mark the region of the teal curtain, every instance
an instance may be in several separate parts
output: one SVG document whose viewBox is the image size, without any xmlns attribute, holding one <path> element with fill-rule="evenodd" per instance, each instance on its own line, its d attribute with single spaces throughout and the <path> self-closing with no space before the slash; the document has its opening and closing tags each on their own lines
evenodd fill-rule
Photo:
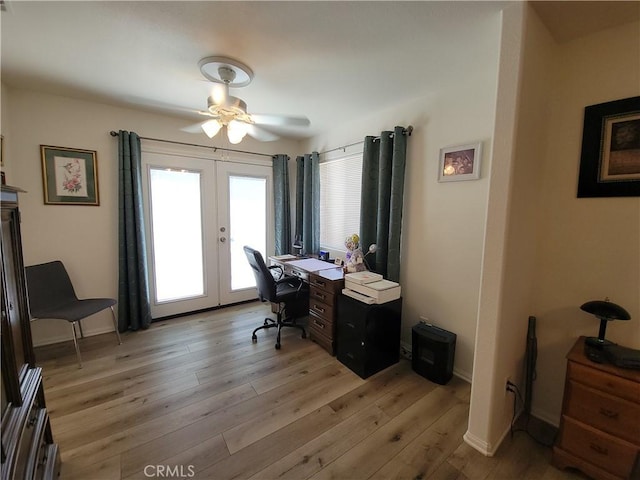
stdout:
<svg viewBox="0 0 640 480">
<path fill-rule="evenodd" d="M 286 155 L 280 154 L 274 156 L 273 161 L 274 204 L 275 242 L 275 255 L 290 254 L 292 242 L 291 233 L 290 198 L 288 163 L 289 157 Z"/>
<path fill-rule="evenodd" d="M 398 282 L 400 274 L 401 240 L 402 217 L 407 140 L 404 127 L 395 127 L 394 132 L 386 131 L 382 132 L 379 137 L 367 136 L 364 141 L 360 227 L 361 247 L 365 253 L 369 246 L 374 243 L 378 246 L 377 253 L 368 255 L 367 262 L 375 272 L 382 274 L 387 279 Z"/>
<path fill-rule="evenodd" d="M 146 329 L 151 323 L 145 242 L 142 195 L 141 156 L 140 138 L 136 133 L 121 130 L 118 134 L 119 182 L 119 264 L 118 309 L 118 327 L 120 331 Z"/>
<path fill-rule="evenodd" d="M 319 155 L 317 151 L 312 153 L 297 157 L 296 200 L 296 239 L 300 238 L 302 242 L 304 254 L 318 254 L 320 247 L 320 189 L 319 166 Z"/>
</svg>

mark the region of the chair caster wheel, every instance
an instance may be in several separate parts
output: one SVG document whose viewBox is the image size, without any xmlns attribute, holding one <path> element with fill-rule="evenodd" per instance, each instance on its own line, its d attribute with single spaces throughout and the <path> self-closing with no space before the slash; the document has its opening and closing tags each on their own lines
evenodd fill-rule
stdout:
<svg viewBox="0 0 640 480">
<path fill-rule="evenodd" d="M 257 336 L 253 335 L 252 337 L 252 341 L 253 343 L 257 343 Z"/>
<path fill-rule="evenodd" d="M 268 325 L 269 321 L 268 323 L 267 319 L 265 319 L 263 324 L 264 326 Z"/>
<path fill-rule="evenodd" d="M 281 348 L 281 346 L 278 342 L 276 345 L 275 343 L 275 348 L 276 350 L 280 350 Z"/>
</svg>

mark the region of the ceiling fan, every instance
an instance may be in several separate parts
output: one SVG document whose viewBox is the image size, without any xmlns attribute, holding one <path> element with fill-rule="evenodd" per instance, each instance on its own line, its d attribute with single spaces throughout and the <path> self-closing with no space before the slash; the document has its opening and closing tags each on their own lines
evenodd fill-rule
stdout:
<svg viewBox="0 0 640 480">
<path fill-rule="evenodd" d="M 239 88 L 247 85 L 253 80 L 253 72 L 248 66 L 236 60 L 219 56 L 213 56 L 202 59 L 199 63 L 200 71 L 206 78 L 219 86 L 207 100 L 208 107 L 207 111 L 198 111 L 199 114 L 210 117 L 211 119 L 183 128 L 183 130 L 192 133 L 204 132 L 209 138 L 213 138 L 222 128 L 226 129 L 228 140 L 233 144 L 240 143 L 247 134 L 260 141 L 274 141 L 281 137 L 261 126 L 307 126 L 311 123 L 308 118 L 304 117 L 267 114 L 248 114 L 246 103 L 239 98 L 229 94 L 229 87 Z"/>
</svg>

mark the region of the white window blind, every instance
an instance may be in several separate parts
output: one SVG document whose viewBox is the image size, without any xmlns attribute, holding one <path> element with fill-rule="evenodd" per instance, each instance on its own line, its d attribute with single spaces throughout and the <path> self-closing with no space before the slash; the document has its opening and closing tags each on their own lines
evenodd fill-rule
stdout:
<svg viewBox="0 0 640 480">
<path fill-rule="evenodd" d="M 355 233 L 359 233 L 360 219 L 361 184 L 362 166 L 362 153 L 357 153 L 319 163 L 320 177 L 320 241 L 321 247 L 330 249 L 345 250 L 344 243 L 346 236 Z"/>
</svg>

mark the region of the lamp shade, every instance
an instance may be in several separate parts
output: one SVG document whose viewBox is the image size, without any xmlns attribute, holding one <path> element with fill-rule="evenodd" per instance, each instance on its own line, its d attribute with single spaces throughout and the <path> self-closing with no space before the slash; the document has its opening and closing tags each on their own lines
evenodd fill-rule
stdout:
<svg viewBox="0 0 640 480">
<path fill-rule="evenodd" d="M 222 125 L 218 120 L 214 119 L 206 122 L 201 125 L 202 129 L 209 138 L 213 138 L 218 132 L 221 129 Z"/>
<path fill-rule="evenodd" d="M 229 141 L 233 144 L 237 144 L 241 142 L 244 137 L 247 133 L 249 128 L 248 124 L 236 120 L 232 120 L 227 126 L 227 134 Z"/>
<path fill-rule="evenodd" d="M 613 320 L 630 320 L 630 314 L 622 307 L 612 302 L 608 301 L 597 300 L 587 302 L 581 305 L 580 309 L 597 317 L 602 319 Z"/>
</svg>

